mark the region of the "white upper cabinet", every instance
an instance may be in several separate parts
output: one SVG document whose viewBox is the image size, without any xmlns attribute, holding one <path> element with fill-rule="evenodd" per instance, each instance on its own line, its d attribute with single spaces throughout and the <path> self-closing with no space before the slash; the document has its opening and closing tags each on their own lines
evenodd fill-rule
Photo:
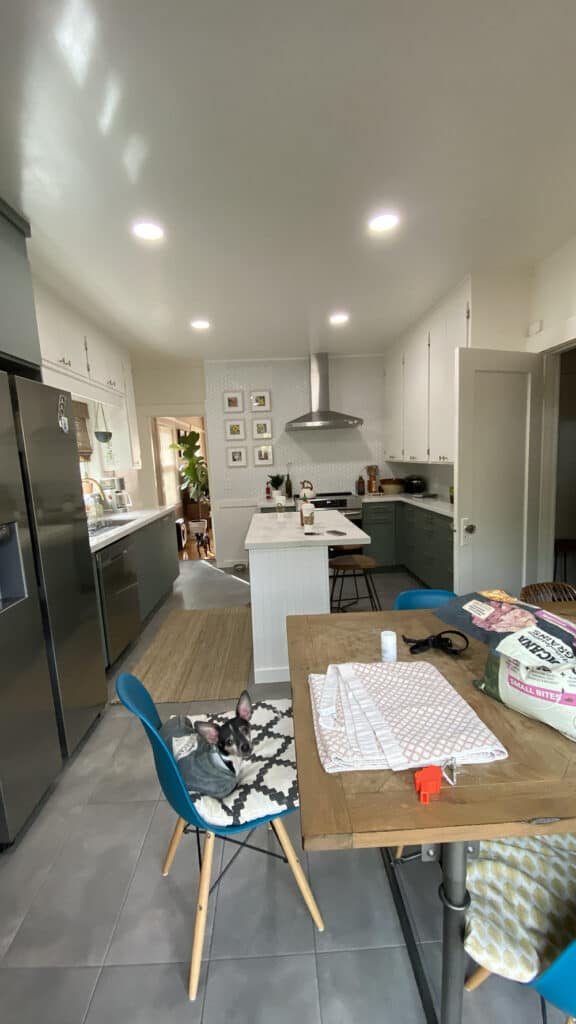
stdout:
<svg viewBox="0 0 576 1024">
<path fill-rule="evenodd" d="M 132 372 L 130 362 L 126 356 L 123 363 L 123 377 L 124 385 L 126 414 L 131 456 L 131 466 L 135 469 L 142 469 L 141 450 L 138 426 L 136 404 L 134 390 Z"/>
<path fill-rule="evenodd" d="M 447 329 L 447 319 L 443 308 L 435 312 L 430 321 L 429 376 L 429 461 L 434 462 L 452 462 L 454 458 L 455 426 L 454 420 L 455 410 L 455 356 L 451 338 Z"/>
<path fill-rule="evenodd" d="M 403 421 L 404 461 L 424 462 L 428 461 L 428 330 L 420 325 L 408 338 L 403 351 L 404 364 L 403 385 Z"/>
<path fill-rule="evenodd" d="M 89 366 L 89 377 L 95 383 L 124 393 L 124 371 L 121 352 L 103 338 L 92 331 L 87 337 L 88 362 Z"/>
<path fill-rule="evenodd" d="M 63 316 L 59 305 L 49 292 L 40 286 L 35 284 L 35 301 L 42 362 L 65 373 L 87 377 L 87 358 L 83 331 L 74 317 Z"/>
<path fill-rule="evenodd" d="M 402 461 L 403 455 L 403 418 L 402 414 L 403 402 L 403 354 L 400 347 L 396 346 L 390 350 L 386 360 L 384 398 L 384 435 L 385 457 L 387 461 Z"/>
</svg>

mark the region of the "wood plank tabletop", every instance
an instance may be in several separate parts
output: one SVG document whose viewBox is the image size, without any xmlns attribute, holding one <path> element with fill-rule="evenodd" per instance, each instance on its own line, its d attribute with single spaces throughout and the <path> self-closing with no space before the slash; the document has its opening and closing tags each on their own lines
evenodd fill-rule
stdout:
<svg viewBox="0 0 576 1024">
<path fill-rule="evenodd" d="M 287 624 L 303 843 L 306 850 L 336 849 L 389 846 L 576 831 L 576 744 L 546 725 L 527 718 L 483 694 L 473 686 L 473 680 L 482 674 L 489 649 L 471 638 L 469 649 L 457 658 L 436 650 L 417 656 L 435 665 L 508 749 L 508 759 L 490 764 L 461 767 L 455 788 L 443 783 L 441 796 L 428 805 L 420 805 L 414 787 L 413 772 L 374 771 L 327 774 L 321 766 L 316 747 L 308 684 L 309 673 L 325 673 L 328 664 L 354 661 L 371 662 L 380 661 L 380 630 L 393 628 L 398 634 L 398 660 L 413 660 L 400 636 L 424 637 L 447 627 L 430 611 L 417 611 L 288 616 Z M 549 606 L 563 616 L 576 618 L 576 601 L 571 609 Z"/>
</svg>

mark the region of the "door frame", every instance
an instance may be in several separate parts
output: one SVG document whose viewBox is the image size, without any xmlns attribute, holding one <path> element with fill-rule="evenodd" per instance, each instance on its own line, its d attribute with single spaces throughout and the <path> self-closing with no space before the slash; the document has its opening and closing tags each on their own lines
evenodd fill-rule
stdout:
<svg viewBox="0 0 576 1024">
<path fill-rule="evenodd" d="M 559 422 L 560 370 L 561 354 L 576 348 L 576 338 L 572 339 L 542 353 L 544 357 L 544 380 L 541 463 L 540 520 L 538 558 L 538 575 L 541 580 L 554 580 L 554 551 L 556 516 L 558 442 Z"/>
</svg>

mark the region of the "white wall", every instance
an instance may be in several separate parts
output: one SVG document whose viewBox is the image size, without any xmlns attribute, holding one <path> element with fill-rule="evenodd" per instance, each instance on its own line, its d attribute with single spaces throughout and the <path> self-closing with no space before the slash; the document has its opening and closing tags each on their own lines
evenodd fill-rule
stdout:
<svg viewBox="0 0 576 1024">
<path fill-rule="evenodd" d="M 576 236 L 535 266 L 529 300 L 528 323 L 541 326 L 541 330 L 527 339 L 527 350 L 535 352 L 545 351 L 559 347 L 576 339 Z"/>
<path fill-rule="evenodd" d="M 143 507 L 157 507 L 158 501 L 154 465 L 154 458 L 151 420 L 157 416 L 183 416 L 204 415 L 204 373 L 202 361 L 175 359 L 163 355 L 147 356 L 132 353 L 132 368 L 138 424 L 142 453 L 142 467 L 139 474 L 139 497 Z"/>
<path fill-rule="evenodd" d="M 523 351 L 526 346 L 526 335 L 532 275 L 528 269 L 513 273 L 474 273 L 471 277 L 471 321 L 470 346 L 475 348 L 513 350 Z"/>
<path fill-rule="evenodd" d="M 361 472 L 366 477 L 366 464 L 379 464 L 381 476 L 393 476 L 393 471 L 383 461 L 383 402 L 384 358 L 379 356 L 361 357 L 330 357 L 330 388 L 332 409 L 364 418 L 364 426 L 359 429 L 288 433 L 284 429 L 287 421 L 310 410 L 308 359 L 205 362 L 206 396 L 206 432 L 217 558 L 225 562 L 246 559 L 241 542 L 244 524 L 239 531 L 239 539 L 228 544 L 232 529 L 230 518 L 221 511 L 221 503 L 240 502 L 255 503 L 264 497 L 267 477 L 272 472 L 286 473 L 288 465 L 295 490 L 303 478 L 311 479 L 317 491 L 341 490 L 353 492 L 356 479 Z M 274 451 L 273 467 L 253 466 L 253 451 L 257 444 L 251 436 L 253 416 L 248 409 L 249 391 L 260 388 L 271 390 L 271 412 L 260 414 L 272 418 L 273 436 L 272 443 Z M 231 445 L 226 440 L 224 430 L 223 392 L 227 390 L 242 390 L 244 397 L 244 413 L 240 415 L 245 424 L 246 439 L 237 443 L 247 448 L 248 464 L 246 468 L 227 468 L 226 451 Z M 247 512 L 244 518 L 247 524 L 251 514 Z"/>
</svg>

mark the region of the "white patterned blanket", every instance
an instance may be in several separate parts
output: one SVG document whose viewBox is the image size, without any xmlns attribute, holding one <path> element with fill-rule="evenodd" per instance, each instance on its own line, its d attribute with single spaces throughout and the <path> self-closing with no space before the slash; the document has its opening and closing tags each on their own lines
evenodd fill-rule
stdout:
<svg viewBox="0 0 576 1024">
<path fill-rule="evenodd" d="M 398 771 L 454 761 L 458 764 L 482 763 L 507 758 L 507 751 L 466 702 L 431 663 L 420 661 L 405 663 L 354 663 L 328 666 L 326 675 L 309 675 L 314 725 L 320 760 L 326 772 L 390 769 Z"/>
</svg>

